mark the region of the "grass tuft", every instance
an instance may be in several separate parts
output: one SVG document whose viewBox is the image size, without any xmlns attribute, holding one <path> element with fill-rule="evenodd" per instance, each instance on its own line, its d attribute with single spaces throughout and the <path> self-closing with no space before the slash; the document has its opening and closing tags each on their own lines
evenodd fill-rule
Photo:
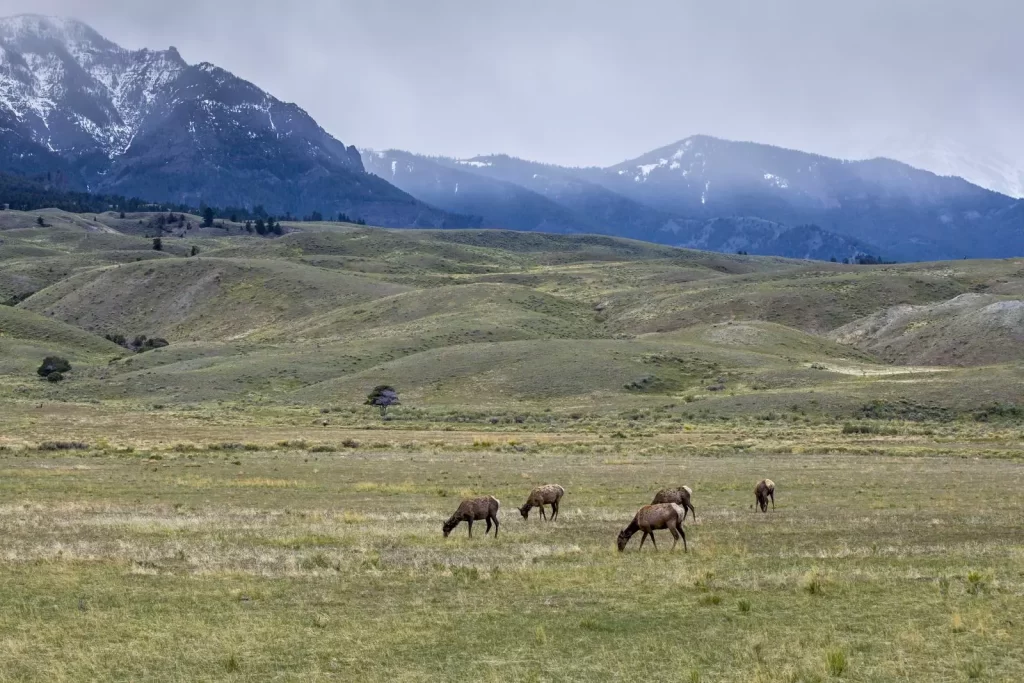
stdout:
<svg viewBox="0 0 1024 683">
<path fill-rule="evenodd" d="M 835 677 L 841 677 L 848 669 L 848 659 L 845 651 L 840 648 L 832 648 L 826 654 L 826 665 L 829 675 Z"/>
</svg>

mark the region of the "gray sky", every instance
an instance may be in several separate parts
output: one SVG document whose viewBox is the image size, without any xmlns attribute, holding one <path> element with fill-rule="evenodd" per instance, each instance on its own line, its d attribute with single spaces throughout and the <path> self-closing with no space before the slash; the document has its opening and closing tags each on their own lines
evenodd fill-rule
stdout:
<svg viewBox="0 0 1024 683">
<path fill-rule="evenodd" d="M 998 150 L 1024 165 L 1024 56 L 1021 45 L 1024 3 L 1017 0 L 649 0 L 634 3 L 617 0 L 289 0 L 0 0 L 0 15 L 28 12 L 75 16 L 126 48 L 177 46 L 188 62 L 211 61 L 308 110 L 326 129 L 347 144 L 461 156 L 497 152 L 564 164 L 611 164 L 695 133 L 772 143 L 839 156 L 877 152 L 879 145 L 900 144 L 906 133 L 948 139 L 972 149 Z"/>
</svg>

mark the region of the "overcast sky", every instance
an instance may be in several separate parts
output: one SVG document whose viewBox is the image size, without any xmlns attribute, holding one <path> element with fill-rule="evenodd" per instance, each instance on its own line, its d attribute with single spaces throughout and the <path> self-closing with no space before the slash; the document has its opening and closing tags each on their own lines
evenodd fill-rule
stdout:
<svg viewBox="0 0 1024 683">
<path fill-rule="evenodd" d="M 210 61 L 309 111 L 326 129 L 347 144 L 461 156 L 497 152 L 564 164 L 611 164 L 695 133 L 766 142 L 839 156 L 852 156 L 905 140 L 908 133 L 947 139 L 970 147 L 997 149 L 1024 160 L 1024 59 L 1022 53 L 1024 2 L 1017 0 L 644 0 L 362 0 L 0 0 L 0 15 L 33 12 L 77 17 L 126 48 L 176 46 L 188 62 Z"/>
</svg>

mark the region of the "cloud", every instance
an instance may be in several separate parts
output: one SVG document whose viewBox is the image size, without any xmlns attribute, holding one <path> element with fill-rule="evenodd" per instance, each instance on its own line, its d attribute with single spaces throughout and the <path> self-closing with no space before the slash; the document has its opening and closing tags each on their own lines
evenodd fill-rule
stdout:
<svg viewBox="0 0 1024 683">
<path fill-rule="evenodd" d="M 177 46 L 186 60 L 213 62 L 308 110 L 325 128 L 349 145 L 402 148 L 424 153 L 464 155 L 502 151 L 538 160 L 581 165 L 613 163 L 694 133 L 767 142 L 841 156 L 853 155 L 911 133 L 1014 154 L 1024 161 L 1024 131 L 1018 122 L 1024 106 L 1024 60 L 1019 59 L 1018 27 L 1024 25 L 1024 4 L 1013 0 L 860 0 L 856 2 L 651 0 L 636 4 L 619 0 L 486 2 L 475 0 L 311 0 L 286 3 L 252 0 L 87 0 L 0 0 L 0 13 L 39 12 L 78 17 L 118 43 L 132 48 Z"/>
</svg>

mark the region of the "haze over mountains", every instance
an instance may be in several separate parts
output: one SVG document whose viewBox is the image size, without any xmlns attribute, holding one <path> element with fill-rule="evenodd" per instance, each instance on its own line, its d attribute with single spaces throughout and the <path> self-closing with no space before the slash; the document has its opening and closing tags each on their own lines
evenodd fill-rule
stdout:
<svg viewBox="0 0 1024 683">
<path fill-rule="evenodd" d="M 497 155 L 466 159 L 430 158 L 394 151 L 361 154 L 324 131 L 306 112 L 209 63 L 188 65 L 175 49 L 130 51 L 119 47 L 80 22 L 27 15 L 0 20 L 0 171 L 47 177 L 70 188 L 197 205 L 263 207 L 273 214 L 347 216 L 385 227 L 487 227 L 567 233 L 593 232 L 705 249 L 840 260 L 866 254 L 899 260 L 999 257 L 1024 253 L 1024 202 L 954 178 L 943 177 L 886 159 L 851 162 L 764 145 L 694 136 L 607 168 L 565 168 Z"/>
<path fill-rule="evenodd" d="M 1020 253 L 1024 246 L 1024 202 L 978 187 L 958 178 L 942 177 L 885 158 L 851 162 L 754 143 L 726 141 L 706 136 L 694 136 L 608 168 L 567 168 L 529 162 L 501 155 L 482 156 L 469 159 L 426 158 L 395 151 L 363 153 L 367 168 L 419 198 L 450 211 L 469 211 L 483 216 L 483 224 L 539 230 L 593 231 L 685 246 L 809 258 L 849 257 L 861 252 L 903 260 L 997 257 Z M 516 211 L 526 203 L 530 210 Z"/>
</svg>

